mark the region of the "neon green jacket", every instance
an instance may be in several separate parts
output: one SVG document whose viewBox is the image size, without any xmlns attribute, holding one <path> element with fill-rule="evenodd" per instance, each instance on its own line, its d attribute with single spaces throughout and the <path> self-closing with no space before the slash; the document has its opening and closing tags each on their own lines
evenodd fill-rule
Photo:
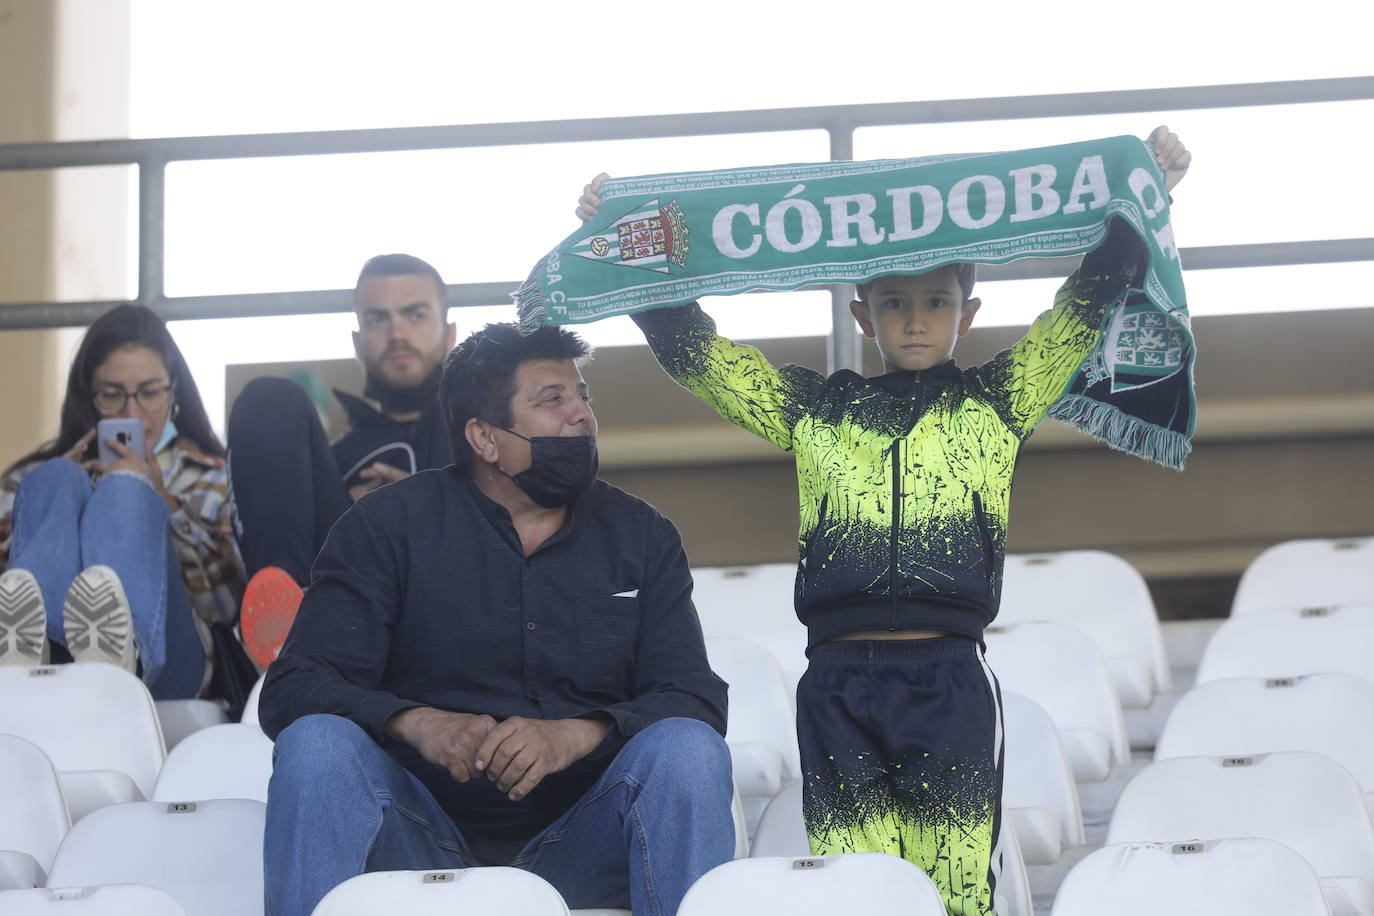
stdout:
<svg viewBox="0 0 1374 916">
<path fill-rule="evenodd" d="M 1020 448 L 1065 389 L 1098 340 L 1108 307 L 1125 293 L 1139 263 L 1139 244 L 1129 232 L 1115 231 L 1060 288 L 1053 308 L 1038 317 L 1026 337 L 982 366 L 960 370 L 953 361 L 922 372 L 897 372 L 869 379 L 845 369 L 827 377 L 798 365 L 772 366 L 759 351 L 716 335 L 714 322 L 695 304 L 634 315 L 661 365 L 678 382 L 732 422 L 789 452 L 795 457 L 800 501 L 799 562 L 794 605 L 813 645 L 847 632 L 883 629 L 938 629 L 978 639 L 998 610 L 1012 476 Z"/>
</svg>

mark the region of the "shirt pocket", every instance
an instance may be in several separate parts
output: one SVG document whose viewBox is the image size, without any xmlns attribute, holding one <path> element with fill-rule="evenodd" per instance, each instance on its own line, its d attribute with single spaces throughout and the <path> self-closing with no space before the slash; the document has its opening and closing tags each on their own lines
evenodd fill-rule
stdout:
<svg viewBox="0 0 1374 916">
<path fill-rule="evenodd" d="M 577 681 L 584 689 L 612 695 L 617 700 L 629 699 L 633 681 L 639 620 L 639 603 L 637 597 L 604 595 L 575 596 L 574 604 L 577 633 Z"/>
</svg>

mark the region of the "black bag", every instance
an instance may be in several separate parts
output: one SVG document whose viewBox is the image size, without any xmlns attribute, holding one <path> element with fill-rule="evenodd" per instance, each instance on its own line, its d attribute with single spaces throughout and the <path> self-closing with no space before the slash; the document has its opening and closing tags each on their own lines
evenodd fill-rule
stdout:
<svg viewBox="0 0 1374 916">
<path fill-rule="evenodd" d="M 208 698 L 224 701 L 229 719 L 236 722 L 240 720 L 248 697 L 259 676 L 256 666 L 247 654 L 233 627 L 219 622 L 209 623 L 213 653 L 213 666 L 211 680 L 206 693 Z"/>
</svg>

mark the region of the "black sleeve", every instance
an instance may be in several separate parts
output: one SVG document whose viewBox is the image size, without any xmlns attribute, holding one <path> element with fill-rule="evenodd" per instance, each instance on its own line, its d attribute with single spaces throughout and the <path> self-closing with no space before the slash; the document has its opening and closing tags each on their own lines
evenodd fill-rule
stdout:
<svg viewBox="0 0 1374 916">
<path fill-rule="evenodd" d="M 260 701 L 260 719 L 264 732 L 273 739 L 296 719 L 311 714 L 333 714 L 353 720 L 381 743 L 386 721 L 397 712 L 420 705 L 377 689 L 386 666 L 392 629 L 400 608 L 399 568 L 392 542 L 379 527 L 362 500 L 346 512 L 333 528 L 315 562 L 313 578 L 279 658 L 269 668 Z"/>
<path fill-rule="evenodd" d="M 659 515 L 652 527 L 646 557 L 645 574 L 638 593 L 641 622 L 637 644 L 633 699 L 597 710 L 614 722 L 600 750 L 618 747 L 638 732 L 660 720 L 674 716 L 702 720 L 722 735 L 726 734 L 727 686 L 709 667 L 700 625 L 691 597 L 692 579 L 679 533 L 672 523 Z"/>
</svg>

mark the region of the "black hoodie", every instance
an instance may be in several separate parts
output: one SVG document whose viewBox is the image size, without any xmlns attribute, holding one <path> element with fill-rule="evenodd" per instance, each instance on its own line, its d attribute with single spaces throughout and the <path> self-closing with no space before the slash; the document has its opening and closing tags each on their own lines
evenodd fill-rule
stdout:
<svg viewBox="0 0 1374 916">
<path fill-rule="evenodd" d="M 427 469 L 444 467 L 452 462 L 451 450 L 446 427 L 437 403 L 425 408 L 419 417 L 412 421 L 399 421 L 386 416 L 361 398 L 335 389 L 334 395 L 345 410 L 348 420 L 348 428 L 331 446 L 344 486 L 360 483 L 359 472 L 365 467 L 378 461 L 411 473 Z"/>
</svg>

